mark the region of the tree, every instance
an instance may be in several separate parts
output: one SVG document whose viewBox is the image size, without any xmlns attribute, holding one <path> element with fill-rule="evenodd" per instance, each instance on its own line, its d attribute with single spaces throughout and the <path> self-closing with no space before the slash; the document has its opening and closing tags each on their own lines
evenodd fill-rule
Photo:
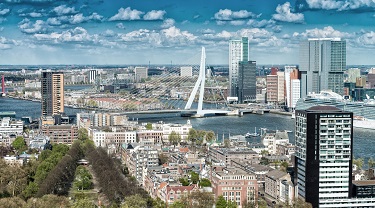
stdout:
<svg viewBox="0 0 375 208">
<path fill-rule="evenodd" d="M 147 200 L 140 195 L 138 194 L 130 196 L 129 196 L 125 198 L 125 202 L 122 208 L 131 208 L 135 207 L 140 208 L 146 208 L 147 206 Z"/>
<path fill-rule="evenodd" d="M 215 202 L 212 192 L 208 192 L 194 191 L 192 192 L 186 196 L 182 197 L 181 200 L 183 202 L 188 203 L 188 206 L 186 207 L 203 208 L 212 208 Z"/>
<path fill-rule="evenodd" d="M 180 178 L 179 180 L 183 187 L 184 186 L 188 186 L 189 184 L 189 182 L 187 178 Z"/>
<path fill-rule="evenodd" d="M 48 194 L 50 195 L 44 195 L 43 197 L 39 198 L 31 198 L 28 200 L 27 201 L 26 207 L 31 208 L 37 207 L 40 208 L 60 207 L 70 207 L 70 203 L 67 197 L 60 196 L 54 195 Z"/>
<path fill-rule="evenodd" d="M 206 134 L 206 141 L 209 142 L 213 141 L 215 137 L 215 135 L 213 131 L 208 131 Z"/>
<path fill-rule="evenodd" d="M 364 163 L 364 159 L 362 158 L 356 158 L 358 159 L 353 159 L 353 164 L 354 164 L 359 168 L 357 169 L 362 169 Z"/>
<path fill-rule="evenodd" d="M 372 168 L 375 167 L 375 161 L 371 156 L 368 160 L 368 168 Z"/>
<path fill-rule="evenodd" d="M 147 130 L 152 130 L 152 124 L 151 123 L 147 123 L 145 127 L 146 127 Z"/>
<path fill-rule="evenodd" d="M 204 178 L 200 181 L 199 185 L 202 187 L 211 187 L 211 183 L 209 179 Z"/>
<path fill-rule="evenodd" d="M 227 204 L 227 208 L 237 208 L 237 206 L 236 202 L 229 200 Z"/>
<path fill-rule="evenodd" d="M 289 166 L 288 162 L 284 161 L 280 164 L 280 170 L 286 172 L 288 167 L 289 167 Z"/>
<path fill-rule="evenodd" d="M 21 168 L 17 166 L 13 167 L 12 168 L 12 173 L 11 173 L 7 187 L 7 191 L 13 196 L 15 196 L 22 192 L 25 188 L 27 184 L 27 176 L 25 171 Z"/>
<path fill-rule="evenodd" d="M 83 128 L 80 128 L 78 131 L 78 135 L 77 137 L 79 140 L 84 141 L 88 139 L 89 139 L 88 134 L 88 133 L 87 129 Z"/>
<path fill-rule="evenodd" d="M 174 131 L 172 131 L 168 137 L 170 143 L 174 145 L 174 146 L 180 143 L 181 142 L 181 138 L 180 134 L 179 134 Z"/>
<path fill-rule="evenodd" d="M 229 146 L 230 148 L 230 140 L 228 139 L 224 139 L 224 147 L 228 148 Z"/>
<path fill-rule="evenodd" d="M 191 171 L 190 174 L 190 180 L 193 184 L 197 184 L 199 180 L 199 174 L 193 171 Z"/>
<path fill-rule="evenodd" d="M 263 199 L 259 199 L 258 202 L 258 208 L 267 208 L 268 207 L 267 202 Z"/>
<path fill-rule="evenodd" d="M 91 180 L 92 180 L 92 176 L 88 170 L 84 167 L 82 166 L 78 166 L 75 173 L 75 177 L 74 186 L 79 190 L 86 190 L 91 189 L 92 185 L 93 184 Z"/>
<path fill-rule="evenodd" d="M 163 201 L 158 197 L 155 199 L 153 199 L 152 203 L 152 207 L 155 208 L 165 208 L 166 206 L 165 202 Z"/>
<path fill-rule="evenodd" d="M 216 208 L 227 208 L 227 202 L 224 198 L 223 196 L 219 196 L 216 202 Z"/>
<path fill-rule="evenodd" d="M 19 152 L 21 152 L 27 150 L 27 146 L 25 141 L 23 137 L 21 136 L 17 136 L 15 140 L 12 143 L 12 147 L 18 151 Z"/>
<path fill-rule="evenodd" d="M 94 208 L 98 207 L 94 204 L 93 200 L 91 200 L 87 198 L 82 198 L 84 199 L 79 199 L 75 202 L 74 203 L 72 207 L 73 208 Z"/>
<path fill-rule="evenodd" d="M 22 196 L 26 199 L 33 197 L 34 197 L 37 192 L 39 188 L 37 183 L 33 182 L 30 182 L 22 193 Z"/>
<path fill-rule="evenodd" d="M 195 143 L 198 137 L 197 131 L 195 129 L 191 128 L 189 130 L 188 136 L 188 140 L 192 142 L 193 143 Z"/>
<path fill-rule="evenodd" d="M 1 198 L 0 200 L 0 204 L 2 208 L 14 208 L 25 207 L 25 201 L 18 197 L 9 197 L 7 198 Z"/>
</svg>

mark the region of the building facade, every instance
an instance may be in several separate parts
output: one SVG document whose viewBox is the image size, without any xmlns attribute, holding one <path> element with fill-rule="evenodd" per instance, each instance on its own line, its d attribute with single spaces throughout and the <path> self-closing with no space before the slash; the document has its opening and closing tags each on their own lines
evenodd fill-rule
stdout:
<svg viewBox="0 0 375 208">
<path fill-rule="evenodd" d="M 237 97 L 238 80 L 239 74 L 239 68 L 240 62 L 248 62 L 249 48 L 248 37 L 243 37 L 239 40 L 230 40 L 229 43 L 229 82 L 230 96 L 233 97 Z"/>
<path fill-rule="evenodd" d="M 147 79 L 148 77 L 148 68 L 144 67 L 135 67 L 134 71 L 135 73 L 135 80 L 136 82 L 140 82 L 144 79 Z"/>
<path fill-rule="evenodd" d="M 237 94 L 239 104 L 240 103 L 244 103 L 256 99 L 256 62 L 254 61 L 249 61 L 247 62 L 243 61 L 239 63 L 238 82 L 236 90 L 237 90 L 236 94 Z"/>
<path fill-rule="evenodd" d="M 297 177 L 298 191 L 298 196 L 302 198 L 307 202 L 311 203 L 313 207 L 320 207 L 329 201 L 347 199 L 352 196 L 352 179 L 351 181 L 352 169 L 353 129 L 353 113 L 341 110 L 331 106 L 315 106 L 305 110 L 296 110 L 296 117 L 295 138 L 296 142 L 295 165 L 295 172 Z"/>
<path fill-rule="evenodd" d="M 89 70 L 89 81 L 88 79 L 89 83 L 95 83 L 98 73 L 98 71 L 96 70 Z"/>
<path fill-rule="evenodd" d="M 309 92 L 313 92 L 318 93 L 322 90 L 327 90 L 329 89 L 341 95 L 343 94 L 344 71 L 346 70 L 346 41 L 342 40 L 339 38 L 326 38 L 322 39 L 310 39 L 300 43 L 300 67 L 299 69 L 301 73 L 301 97 L 303 98 L 307 96 Z"/>
<path fill-rule="evenodd" d="M 41 75 L 41 94 L 42 98 L 41 102 L 42 112 L 42 116 L 51 116 L 63 113 L 64 111 L 64 74 L 61 72 L 43 71 Z"/>
<path fill-rule="evenodd" d="M 276 103 L 280 103 L 285 101 L 284 94 L 285 89 L 284 88 L 284 72 L 276 71 L 278 72 L 274 71 L 269 75 L 267 75 L 266 82 L 267 82 L 266 87 L 267 85 L 267 102 Z"/>
<path fill-rule="evenodd" d="M 78 136 L 78 129 L 76 125 L 43 125 L 42 128 L 42 134 L 49 137 L 51 143 L 66 144 L 73 144 L 74 141 L 77 140 Z"/>
</svg>

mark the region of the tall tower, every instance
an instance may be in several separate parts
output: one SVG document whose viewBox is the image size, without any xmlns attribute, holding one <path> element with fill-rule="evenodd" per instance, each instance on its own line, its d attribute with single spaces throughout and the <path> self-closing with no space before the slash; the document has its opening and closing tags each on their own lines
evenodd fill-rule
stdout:
<svg viewBox="0 0 375 208">
<path fill-rule="evenodd" d="M 254 61 L 249 61 L 247 62 L 240 62 L 239 65 L 238 81 L 237 94 L 239 103 L 243 103 L 246 101 L 251 100 L 255 100 L 256 98 L 256 62 Z"/>
<path fill-rule="evenodd" d="M 2 96 L 5 96 L 5 79 L 3 74 L 2 77 Z"/>
<path fill-rule="evenodd" d="M 41 102 L 42 112 L 42 116 L 51 116 L 63 113 L 64 111 L 64 76 L 62 72 L 43 71 L 41 77 L 41 94 L 42 98 Z"/>
<path fill-rule="evenodd" d="M 331 202 L 335 200 L 347 199 L 352 196 L 352 161 L 353 139 L 353 113 L 341 110 L 335 107 L 329 106 L 315 106 L 305 110 L 296 110 L 295 137 L 296 146 L 295 163 L 295 170 L 299 197 L 312 204 L 313 207 L 320 207 L 330 201 Z"/>
<path fill-rule="evenodd" d="M 341 95 L 343 94 L 344 83 L 344 72 L 346 68 L 346 41 L 342 40 L 339 38 L 326 38 L 322 39 L 309 39 L 300 43 L 300 67 L 299 69 L 301 73 L 301 97 L 303 98 L 311 92 L 319 93 L 320 91 L 329 89 Z"/>
<path fill-rule="evenodd" d="M 239 40 L 230 40 L 229 45 L 229 82 L 230 96 L 237 97 L 238 95 L 238 84 L 239 68 L 240 62 L 248 62 L 249 49 L 248 38 L 249 37 L 243 37 Z"/>
<path fill-rule="evenodd" d="M 89 83 L 95 83 L 98 73 L 98 71 L 94 69 L 92 70 L 90 70 L 89 73 Z"/>
</svg>

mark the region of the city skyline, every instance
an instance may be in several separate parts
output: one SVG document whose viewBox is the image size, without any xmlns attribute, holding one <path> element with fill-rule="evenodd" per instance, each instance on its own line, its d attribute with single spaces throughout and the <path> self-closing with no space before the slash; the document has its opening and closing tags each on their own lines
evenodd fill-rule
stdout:
<svg viewBox="0 0 375 208">
<path fill-rule="evenodd" d="M 209 1 L 169 1 L 155 2 L 150 0 L 140 1 L 89 1 L 78 0 L 74 1 L 28 0 L 8 0 L 0 2 L 0 61 L 1 65 L 78 64 L 149 64 L 185 63 L 200 53 L 201 45 L 207 48 L 207 64 L 228 64 L 228 40 L 249 37 L 249 58 L 260 64 L 298 64 L 299 42 L 311 38 L 341 38 L 347 41 L 347 65 L 359 64 L 368 65 L 375 64 L 370 57 L 375 45 L 375 1 L 335 0 L 277 0 L 266 3 L 260 0 L 249 1 L 241 0 L 230 1 L 218 0 L 213 4 Z M 199 63 L 198 58 L 195 64 Z"/>
</svg>

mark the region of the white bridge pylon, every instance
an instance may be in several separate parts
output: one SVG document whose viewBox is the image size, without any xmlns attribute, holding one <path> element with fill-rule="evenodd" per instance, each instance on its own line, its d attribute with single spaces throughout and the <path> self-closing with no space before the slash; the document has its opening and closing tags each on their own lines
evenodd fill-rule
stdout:
<svg viewBox="0 0 375 208">
<path fill-rule="evenodd" d="M 205 62 L 206 60 L 205 47 L 202 47 L 201 59 L 200 64 L 200 69 L 198 79 L 196 83 L 185 107 L 185 110 L 187 110 L 191 109 L 191 106 L 194 100 L 199 87 L 200 87 L 200 91 L 198 103 L 197 114 L 202 114 L 203 106 L 203 101 L 205 82 L 205 69 L 206 65 Z"/>
<path fill-rule="evenodd" d="M 228 113 L 231 111 L 221 110 L 203 110 L 203 102 L 205 85 L 206 65 L 206 58 L 205 47 L 202 47 L 201 59 L 200 64 L 200 69 L 198 79 L 196 83 L 185 107 L 185 110 L 190 110 L 193 102 L 199 89 L 200 89 L 199 94 L 197 113 L 198 116 L 203 116 L 206 114 L 213 114 L 217 113 L 224 114 Z"/>
</svg>

